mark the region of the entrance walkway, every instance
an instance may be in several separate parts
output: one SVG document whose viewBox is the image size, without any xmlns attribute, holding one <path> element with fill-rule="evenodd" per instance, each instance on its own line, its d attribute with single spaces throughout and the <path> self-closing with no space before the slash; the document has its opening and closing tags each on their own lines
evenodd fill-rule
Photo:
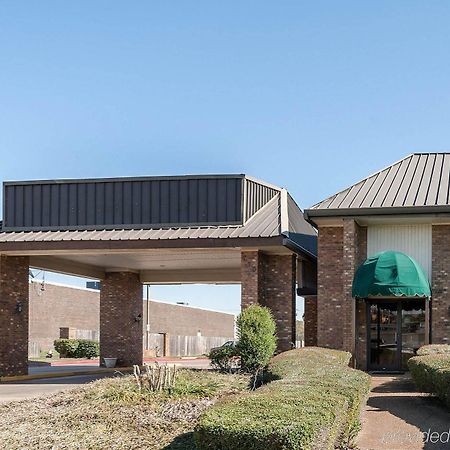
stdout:
<svg viewBox="0 0 450 450">
<path fill-rule="evenodd" d="M 436 399 L 428 395 L 416 391 L 409 374 L 392 376 L 384 375 L 372 376 L 372 389 L 362 419 L 362 428 L 356 443 L 358 448 L 362 450 L 414 450 L 418 449 L 435 450 L 450 449 L 450 412 L 440 405 Z"/>
</svg>

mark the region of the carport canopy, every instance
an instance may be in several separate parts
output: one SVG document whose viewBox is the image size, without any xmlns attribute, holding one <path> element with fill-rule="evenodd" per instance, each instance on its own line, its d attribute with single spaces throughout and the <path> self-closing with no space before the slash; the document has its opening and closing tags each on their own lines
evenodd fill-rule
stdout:
<svg viewBox="0 0 450 450">
<path fill-rule="evenodd" d="M 369 257 L 357 270 L 354 277 L 352 289 L 352 296 L 360 298 L 381 297 L 431 297 L 431 291 L 429 282 L 421 266 L 411 257 L 403 253 L 394 251 L 384 251 Z"/>
</svg>

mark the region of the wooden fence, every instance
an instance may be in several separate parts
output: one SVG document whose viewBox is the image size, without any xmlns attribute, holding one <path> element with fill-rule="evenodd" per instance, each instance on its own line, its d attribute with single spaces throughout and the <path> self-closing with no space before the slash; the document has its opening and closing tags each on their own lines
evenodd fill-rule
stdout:
<svg viewBox="0 0 450 450">
<path fill-rule="evenodd" d="M 218 347 L 231 338 L 217 337 L 193 336 L 179 336 L 175 335 L 173 336 L 169 336 L 169 356 L 193 356 L 207 354 L 214 347 Z"/>
<path fill-rule="evenodd" d="M 40 347 L 38 342 L 33 342 L 29 341 L 28 344 L 28 357 L 31 358 L 36 358 L 40 357 Z"/>
</svg>

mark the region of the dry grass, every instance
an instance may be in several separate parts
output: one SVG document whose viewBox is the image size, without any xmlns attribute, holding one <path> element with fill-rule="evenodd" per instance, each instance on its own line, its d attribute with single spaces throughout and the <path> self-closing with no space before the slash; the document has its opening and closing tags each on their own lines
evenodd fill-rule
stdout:
<svg viewBox="0 0 450 450">
<path fill-rule="evenodd" d="M 191 450 L 195 449 L 192 436 L 192 431 L 200 414 L 219 398 L 246 389 L 249 382 L 248 377 L 241 375 L 228 375 L 204 371 L 181 370 L 174 388 L 171 393 L 139 392 L 132 376 L 103 379 L 75 389 L 54 395 L 49 398 L 45 397 L 0 405 L 0 436 L 1 448 L 12 449 L 139 449 Z"/>
</svg>

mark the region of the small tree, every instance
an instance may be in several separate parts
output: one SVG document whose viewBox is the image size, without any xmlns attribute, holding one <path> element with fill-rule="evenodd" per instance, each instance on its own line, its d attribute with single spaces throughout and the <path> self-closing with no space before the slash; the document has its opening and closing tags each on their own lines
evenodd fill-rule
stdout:
<svg viewBox="0 0 450 450">
<path fill-rule="evenodd" d="M 241 359 L 241 368 L 246 371 L 255 375 L 267 365 L 275 350 L 276 346 L 276 326 L 275 321 L 269 309 L 258 305 L 252 305 L 244 309 L 237 319 L 237 332 L 238 338 L 237 349 Z"/>
</svg>

